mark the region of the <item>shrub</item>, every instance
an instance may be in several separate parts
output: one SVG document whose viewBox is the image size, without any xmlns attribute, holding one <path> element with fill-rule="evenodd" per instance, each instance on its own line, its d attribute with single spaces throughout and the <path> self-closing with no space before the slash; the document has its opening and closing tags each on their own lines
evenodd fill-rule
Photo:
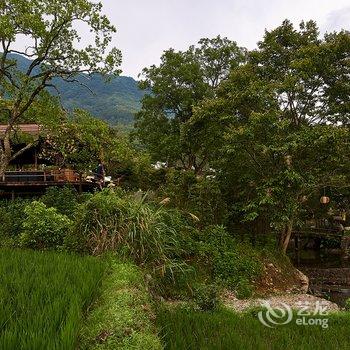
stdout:
<svg viewBox="0 0 350 350">
<path fill-rule="evenodd" d="M 214 284 L 199 284 L 195 286 L 194 291 L 194 300 L 200 309 L 204 311 L 211 311 L 216 309 L 219 303 L 218 293 L 218 289 L 216 285 Z"/>
<path fill-rule="evenodd" d="M 31 202 L 27 201 L 29 200 L 17 199 L 13 201 L 0 201 L 0 233 L 1 241 L 7 240 L 11 240 L 15 241 L 22 231 L 22 222 L 25 216 L 24 209 L 26 205 Z"/>
<path fill-rule="evenodd" d="M 225 221 L 227 212 L 226 207 L 218 182 L 213 178 L 208 178 L 204 176 L 196 176 L 193 171 L 183 171 L 169 170 L 166 179 L 166 183 L 163 187 L 164 195 L 171 198 L 172 204 L 177 207 L 196 215 L 200 219 L 199 226 L 203 227 L 208 225 L 223 224 Z"/>
<path fill-rule="evenodd" d="M 63 245 L 64 237 L 71 228 L 72 224 L 71 220 L 66 216 L 61 214 L 54 208 L 47 208 L 45 204 L 37 201 L 34 201 L 27 205 L 24 210 L 25 216 L 23 223 L 23 232 L 20 237 L 20 244 L 22 247 L 26 247 L 42 249 L 55 248 L 59 248 Z"/>
<path fill-rule="evenodd" d="M 165 266 L 173 264 L 170 260 L 177 257 L 181 251 L 180 237 L 182 229 L 185 225 L 185 221 L 176 210 L 171 211 L 147 203 L 143 200 L 138 200 L 120 193 L 117 194 L 109 190 L 105 190 L 94 195 L 79 208 L 73 232 L 66 240 L 66 246 L 72 249 L 80 250 L 82 249 L 93 254 L 98 255 L 106 251 L 117 251 L 121 254 L 129 256 L 138 264 L 152 264 L 155 268 L 160 269 L 163 275 Z"/>
<path fill-rule="evenodd" d="M 44 203 L 47 207 L 51 207 L 56 208 L 59 213 L 67 216 L 71 218 L 74 217 L 75 213 L 78 203 L 78 195 L 76 191 L 73 187 L 66 187 L 61 188 L 57 187 L 52 187 L 47 189 L 46 193 L 39 200 Z"/>
<path fill-rule="evenodd" d="M 212 267 L 212 274 L 215 281 L 228 288 L 235 291 L 240 298 L 249 297 L 252 293 L 253 289 L 251 284 L 260 274 L 262 270 L 262 264 L 257 253 L 250 244 L 238 242 L 233 238 L 229 234 L 222 226 L 213 226 L 198 232 L 194 239 L 197 240 L 197 253 L 201 258 L 204 261 Z"/>
<path fill-rule="evenodd" d="M 212 178 L 200 177 L 197 181 L 190 189 L 189 198 L 191 205 L 191 209 L 200 219 L 200 224 L 203 228 L 203 226 L 214 225 L 218 225 L 222 224 L 226 221 L 227 211 L 226 205 L 223 198 L 220 188 L 216 180 Z"/>
<path fill-rule="evenodd" d="M 350 311 L 350 298 L 348 298 L 345 302 L 345 309 L 348 311 Z"/>
</svg>

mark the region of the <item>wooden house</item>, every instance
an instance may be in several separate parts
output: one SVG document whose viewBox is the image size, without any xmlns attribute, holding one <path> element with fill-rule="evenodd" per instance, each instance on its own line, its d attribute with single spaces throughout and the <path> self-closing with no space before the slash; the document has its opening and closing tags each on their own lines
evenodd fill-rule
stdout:
<svg viewBox="0 0 350 350">
<path fill-rule="evenodd" d="M 14 153 L 26 146 L 26 142 L 20 141 L 27 138 L 35 141 L 34 146 L 28 149 L 11 162 L 8 170 L 0 178 L 0 197 L 8 197 L 13 198 L 17 196 L 30 196 L 39 195 L 45 192 L 46 188 L 56 186 L 60 187 L 65 186 L 74 186 L 79 192 L 86 191 L 90 191 L 100 186 L 98 182 L 94 181 L 90 178 L 89 180 L 71 169 L 64 168 L 60 168 L 46 159 L 40 157 L 41 152 L 45 144 L 45 136 L 39 124 L 20 124 L 14 129 L 12 137 L 14 141 L 12 146 Z M 0 143 L 4 135 L 7 125 L 0 125 Z M 21 136 L 16 140 L 16 135 Z"/>
</svg>

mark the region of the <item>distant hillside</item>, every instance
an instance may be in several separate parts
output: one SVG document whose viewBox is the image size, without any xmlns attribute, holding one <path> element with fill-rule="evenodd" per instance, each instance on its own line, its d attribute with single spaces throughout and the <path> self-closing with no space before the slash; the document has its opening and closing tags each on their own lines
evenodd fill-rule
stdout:
<svg viewBox="0 0 350 350">
<path fill-rule="evenodd" d="M 66 108 L 71 110 L 75 108 L 83 108 L 89 111 L 96 117 L 107 121 L 112 124 L 119 123 L 129 124 L 133 122 L 133 116 L 140 108 L 140 101 L 143 96 L 143 92 L 137 88 L 137 83 L 133 78 L 120 76 L 107 83 L 100 75 L 94 75 L 91 77 L 87 77 L 81 80 L 89 89 L 83 86 L 77 84 L 67 83 L 61 80 L 55 83 L 61 93 L 62 103 Z"/>
<path fill-rule="evenodd" d="M 140 101 L 145 93 L 138 88 L 136 80 L 130 77 L 126 77 L 122 76 L 114 78 L 110 82 L 105 82 L 104 78 L 96 74 L 91 77 L 84 75 L 78 79 L 87 87 L 74 83 L 68 83 L 62 80 L 56 80 L 55 84 L 58 88 L 61 94 L 62 103 L 64 107 L 70 110 L 77 108 L 83 108 L 89 111 L 96 117 L 107 121 L 112 124 L 120 123 L 129 124 L 133 122 L 133 116 L 140 108 Z M 30 64 L 30 60 L 18 55 L 12 55 L 17 59 L 19 67 L 24 70 Z M 51 92 L 54 94 L 56 93 L 53 89 Z"/>
</svg>

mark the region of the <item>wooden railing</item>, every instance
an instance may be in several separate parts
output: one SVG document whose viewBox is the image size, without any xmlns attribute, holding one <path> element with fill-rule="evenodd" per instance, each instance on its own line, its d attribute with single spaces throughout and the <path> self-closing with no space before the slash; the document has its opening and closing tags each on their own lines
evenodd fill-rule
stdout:
<svg viewBox="0 0 350 350">
<path fill-rule="evenodd" d="M 22 183 L 59 182 L 74 182 L 79 181 L 79 177 L 77 173 L 70 169 L 56 169 L 54 170 L 48 170 L 38 171 L 34 170 L 12 171 L 8 171 L 3 174 L 0 178 L 0 182 L 15 183 Z"/>
</svg>

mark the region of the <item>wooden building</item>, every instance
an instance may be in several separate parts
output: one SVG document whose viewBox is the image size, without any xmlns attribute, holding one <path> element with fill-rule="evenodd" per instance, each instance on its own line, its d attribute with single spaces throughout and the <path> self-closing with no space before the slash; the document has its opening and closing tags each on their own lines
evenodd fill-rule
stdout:
<svg viewBox="0 0 350 350">
<path fill-rule="evenodd" d="M 46 188 L 55 186 L 59 187 L 68 186 L 74 186 L 79 192 L 86 191 L 90 191 L 100 187 L 99 181 L 89 180 L 80 174 L 71 169 L 61 168 L 40 157 L 43 147 L 45 147 L 45 136 L 42 132 L 40 126 L 36 124 L 19 124 L 13 132 L 12 138 L 14 142 L 12 146 L 15 153 L 27 145 L 18 136 L 18 141 L 16 135 L 23 135 L 35 141 L 34 146 L 28 149 L 11 162 L 8 170 L 0 178 L 0 197 L 7 198 L 14 198 L 17 196 L 32 196 L 39 195 L 45 192 Z M 5 132 L 7 125 L 0 125 L 0 143 Z"/>
</svg>

